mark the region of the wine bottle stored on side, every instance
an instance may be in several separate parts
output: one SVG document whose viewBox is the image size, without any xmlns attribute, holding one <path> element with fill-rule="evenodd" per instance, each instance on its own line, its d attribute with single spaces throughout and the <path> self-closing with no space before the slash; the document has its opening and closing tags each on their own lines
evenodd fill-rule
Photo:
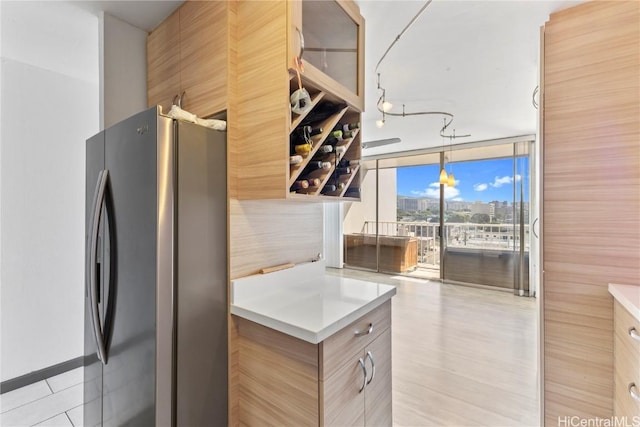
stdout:
<svg viewBox="0 0 640 427">
<path fill-rule="evenodd" d="M 351 160 L 343 159 L 339 161 L 338 166 L 339 167 L 348 167 L 346 166 L 354 167 L 358 165 L 359 165 L 360 161 L 358 160 Z"/>
<path fill-rule="evenodd" d="M 333 146 L 329 145 L 324 145 L 320 146 L 317 152 L 318 153 L 324 154 L 333 152 Z"/>
<path fill-rule="evenodd" d="M 305 189 L 309 187 L 309 183 L 308 180 L 302 179 L 300 180 L 296 180 L 291 187 L 292 190 L 296 190 Z"/>
<path fill-rule="evenodd" d="M 303 159 L 304 158 L 300 155 L 294 155 L 290 156 L 290 165 L 296 165 L 302 163 Z"/>
<path fill-rule="evenodd" d="M 335 192 L 337 189 L 336 185 L 332 184 L 326 184 L 321 191 L 322 194 L 331 193 L 331 192 Z"/>
<path fill-rule="evenodd" d="M 306 169 L 309 172 L 314 171 L 320 169 L 329 170 L 331 167 L 331 163 L 327 161 L 310 161 Z"/>
<path fill-rule="evenodd" d="M 349 139 L 354 137 L 356 133 L 355 131 L 345 131 L 347 132 L 343 132 L 343 139 Z"/>
<path fill-rule="evenodd" d="M 338 176 L 351 174 L 351 168 L 349 167 L 337 167 L 335 170 L 335 174 Z"/>
<path fill-rule="evenodd" d="M 341 130 L 345 132 L 357 129 L 361 128 L 360 127 L 360 122 L 356 122 L 352 123 L 339 123 L 335 126 L 333 130 Z"/>
<path fill-rule="evenodd" d="M 306 178 L 307 182 L 308 180 L 309 187 L 317 187 L 321 184 L 321 180 L 318 178 Z"/>
<path fill-rule="evenodd" d="M 339 155 L 346 153 L 347 149 L 345 146 L 336 146 L 334 149 L 335 153 Z"/>
<path fill-rule="evenodd" d="M 323 145 L 328 145 L 335 146 L 342 141 L 342 140 L 335 137 L 329 137 L 324 141 Z"/>
<path fill-rule="evenodd" d="M 338 140 L 343 140 L 343 131 L 341 130 L 334 130 L 328 134 L 327 138 L 334 138 Z"/>
<path fill-rule="evenodd" d="M 307 155 L 311 152 L 312 148 L 313 148 L 311 144 L 306 143 L 304 144 L 295 145 L 294 148 L 294 152 L 298 155 L 306 156 Z"/>
</svg>

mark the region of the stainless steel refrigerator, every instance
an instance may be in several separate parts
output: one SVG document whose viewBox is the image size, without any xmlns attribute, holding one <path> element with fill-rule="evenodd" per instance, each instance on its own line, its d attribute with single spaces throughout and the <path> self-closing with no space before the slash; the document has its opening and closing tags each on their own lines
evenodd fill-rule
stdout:
<svg viewBox="0 0 640 427">
<path fill-rule="evenodd" d="M 227 154 L 225 133 L 163 116 L 153 108 L 129 118 L 88 139 L 86 143 L 86 250 L 84 390 L 84 426 L 227 426 Z"/>
</svg>

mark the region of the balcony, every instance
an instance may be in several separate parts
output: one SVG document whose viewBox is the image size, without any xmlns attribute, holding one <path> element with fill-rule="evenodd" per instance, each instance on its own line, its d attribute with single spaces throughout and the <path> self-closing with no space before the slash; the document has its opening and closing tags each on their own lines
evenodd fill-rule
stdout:
<svg viewBox="0 0 640 427">
<path fill-rule="evenodd" d="M 512 289 L 517 281 L 522 281 L 524 288 L 528 290 L 529 236 L 529 226 L 524 224 L 524 237 L 523 258 L 520 257 L 520 226 L 512 224 L 445 223 L 443 233 L 445 243 L 444 258 L 440 253 L 439 223 L 415 222 L 379 222 L 377 231 L 380 248 L 376 248 L 376 221 L 365 221 L 360 233 L 356 233 L 345 235 L 345 264 L 349 266 L 383 271 L 383 272 L 407 274 L 432 278 L 442 277 L 446 280 Z M 376 264 L 376 255 L 379 251 L 380 257 Z"/>
</svg>

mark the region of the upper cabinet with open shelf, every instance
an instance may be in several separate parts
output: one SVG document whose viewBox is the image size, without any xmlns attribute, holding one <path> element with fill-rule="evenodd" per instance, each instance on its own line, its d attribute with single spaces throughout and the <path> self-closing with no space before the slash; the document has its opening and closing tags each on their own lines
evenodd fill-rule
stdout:
<svg viewBox="0 0 640 427">
<path fill-rule="evenodd" d="M 364 24 L 356 5 L 350 1 L 302 1 L 237 2 L 237 26 L 235 54 L 230 95 L 229 127 L 238 137 L 238 149 L 233 152 L 231 171 L 236 176 L 230 193 L 239 199 L 286 199 L 323 201 L 359 198 L 360 177 L 361 137 L 359 129 L 363 100 L 362 57 L 364 41 Z M 310 93 L 311 110 L 300 114 L 293 113 L 289 97 L 301 85 Z M 306 125 L 319 132 L 307 138 L 310 146 L 298 152 L 295 146 Z M 304 69 L 299 82 L 296 71 L 295 58 L 300 53 L 300 41 L 306 42 L 303 57 Z M 345 26 L 348 17 L 352 29 L 343 31 L 334 25 Z M 344 125 L 353 125 L 354 129 L 343 130 Z M 291 156 L 300 156 L 291 163 Z M 336 35 L 347 39 L 342 42 Z"/>
<path fill-rule="evenodd" d="M 364 107 L 364 21 L 356 4 L 351 1 L 332 1 L 298 0 L 288 2 L 288 66 L 291 71 L 295 70 L 295 59 L 302 53 L 305 76 L 317 85 L 330 91 L 361 112 Z"/>
</svg>

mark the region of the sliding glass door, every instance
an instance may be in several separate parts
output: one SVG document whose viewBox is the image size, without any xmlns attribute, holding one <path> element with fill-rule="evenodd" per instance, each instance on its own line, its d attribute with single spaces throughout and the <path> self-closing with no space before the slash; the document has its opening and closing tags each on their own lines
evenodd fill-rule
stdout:
<svg viewBox="0 0 640 427">
<path fill-rule="evenodd" d="M 347 267 L 363 268 L 388 273 L 509 289 L 521 295 L 529 295 L 529 237 L 530 163 L 531 141 L 491 145 L 460 145 L 447 150 L 411 156 L 377 159 L 365 162 L 366 170 L 362 186 L 362 203 L 348 206 L 344 224 L 345 263 Z M 448 174 L 454 173 L 453 185 L 442 185 L 439 181 L 440 170 L 444 167 Z"/>
<path fill-rule="evenodd" d="M 528 259 L 529 171 L 528 147 L 526 143 L 504 145 L 501 157 L 486 157 L 490 153 L 481 147 L 454 153 L 454 158 L 463 159 L 455 163 L 455 175 L 459 181 L 457 193 L 464 196 L 445 200 L 443 241 L 442 278 L 447 281 L 476 284 L 514 290 L 525 295 L 528 291 Z"/>
</svg>

